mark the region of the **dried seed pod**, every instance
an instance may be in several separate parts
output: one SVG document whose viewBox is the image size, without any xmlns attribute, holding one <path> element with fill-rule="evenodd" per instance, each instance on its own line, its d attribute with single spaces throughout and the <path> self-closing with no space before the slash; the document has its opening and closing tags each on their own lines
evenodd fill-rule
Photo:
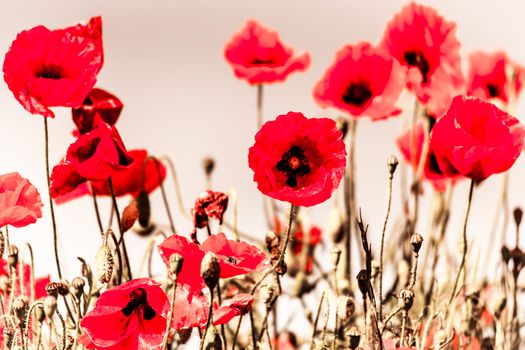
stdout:
<svg viewBox="0 0 525 350">
<path fill-rule="evenodd" d="M 110 248 L 107 245 L 103 245 L 97 252 L 95 261 L 96 267 L 96 276 L 100 283 L 109 283 L 113 274 L 114 266 L 114 262 L 113 255 Z"/>
<path fill-rule="evenodd" d="M 55 296 L 49 295 L 44 299 L 43 306 L 44 304 L 44 311 L 45 315 L 49 318 L 52 318 L 57 306 L 57 300 Z"/>
<path fill-rule="evenodd" d="M 178 275 L 182 269 L 184 260 L 183 256 L 177 253 L 173 253 L 169 258 L 169 266 L 170 272 L 174 275 Z"/>
<path fill-rule="evenodd" d="M 81 263 L 81 275 L 89 280 L 91 280 L 92 276 L 92 272 L 91 269 L 84 259 L 81 257 L 77 257 L 77 258 Z"/>
<path fill-rule="evenodd" d="M 393 178 L 393 176 L 397 167 L 399 163 L 399 162 L 396 156 L 392 155 L 391 155 L 387 161 L 387 163 L 389 174 L 389 178 Z"/>
<path fill-rule="evenodd" d="M 201 276 L 204 280 L 205 284 L 212 290 L 216 287 L 220 277 L 220 266 L 218 262 L 217 258 L 215 254 L 208 251 L 203 258 L 201 264 L 201 268 L 200 272 Z"/>
<path fill-rule="evenodd" d="M 138 214 L 138 221 L 140 225 L 144 228 L 150 227 L 149 226 L 151 215 L 151 209 L 150 205 L 149 196 L 147 192 L 143 190 L 138 195 L 136 199 L 137 200 Z"/>
<path fill-rule="evenodd" d="M 403 289 L 398 292 L 396 296 L 398 300 L 398 306 L 402 308 L 403 310 L 408 311 L 412 307 L 414 300 L 414 293 L 409 289 Z"/>
<path fill-rule="evenodd" d="M 367 295 L 369 290 L 370 279 L 370 275 L 367 270 L 363 269 L 358 273 L 358 274 L 356 278 L 358 282 L 358 286 L 363 296 Z"/>
<path fill-rule="evenodd" d="M 13 268 L 17 268 L 16 267 L 18 263 L 18 257 L 19 251 L 16 245 L 10 245 L 7 250 L 8 260 L 9 265 Z"/>
<path fill-rule="evenodd" d="M 412 235 L 410 243 L 411 243 L 412 249 L 414 253 L 419 253 L 419 251 L 422 245 L 424 239 L 423 238 L 420 234 L 416 233 Z"/>
<path fill-rule="evenodd" d="M 361 338 L 361 334 L 360 333 L 356 327 L 352 327 L 348 332 L 347 335 L 349 339 L 349 348 L 352 350 L 353 350 L 357 349 L 360 343 Z"/>
<path fill-rule="evenodd" d="M 58 282 L 51 282 L 47 284 L 46 283 L 45 290 L 48 296 L 54 296 L 56 299 L 58 296 Z"/>
<path fill-rule="evenodd" d="M 523 211 L 520 207 L 516 207 L 513 212 L 514 220 L 517 227 L 519 227 L 521 223 L 523 215 Z"/>
<path fill-rule="evenodd" d="M 85 281 L 82 277 L 76 277 L 72 280 L 71 285 L 71 290 L 72 292 L 79 301 L 81 297 L 82 296 L 84 291 Z"/>
<path fill-rule="evenodd" d="M 215 168 L 215 163 L 214 159 L 210 157 L 207 157 L 202 160 L 202 165 L 206 176 L 211 176 Z"/>
</svg>

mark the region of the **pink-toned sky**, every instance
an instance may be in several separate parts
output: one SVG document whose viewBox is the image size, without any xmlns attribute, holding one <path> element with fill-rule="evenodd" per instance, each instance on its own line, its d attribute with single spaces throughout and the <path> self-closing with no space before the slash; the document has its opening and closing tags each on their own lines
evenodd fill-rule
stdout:
<svg viewBox="0 0 525 350">
<path fill-rule="evenodd" d="M 271 119 L 289 111 L 300 111 L 309 116 L 337 116 L 336 112 L 319 109 L 311 98 L 312 87 L 342 45 L 366 40 L 378 42 L 387 21 L 407 2 L 394 0 L 344 1 L 265 0 L 261 1 L 110 1 L 22 0 L 3 2 L 0 14 L 0 51 L 3 55 L 18 32 L 42 24 L 54 29 L 97 15 L 103 16 L 105 61 L 98 85 L 118 95 L 126 105 L 118 126 L 128 149 L 145 147 L 157 155 L 167 154 L 172 157 L 178 170 L 186 207 L 205 188 L 200 159 L 209 154 L 218 161 L 213 184 L 216 189 L 226 191 L 235 186 L 238 193 L 240 228 L 261 240 L 265 235 L 260 197 L 247 164 L 247 152 L 252 143 L 255 130 L 255 89 L 236 79 L 223 57 L 223 46 L 232 33 L 240 29 L 246 19 L 254 18 L 279 31 L 284 41 L 300 51 L 307 50 L 312 54 L 312 67 L 305 73 L 293 74 L 286 83 L 265 88 L 265 119 Z M 29 178 L 40 190 L 45 206 L 44 217 L 31 227 L 11 230 L 11 240 L 20 246 L 27 240 L 33 244 L 38 273 L 55 272 L 45 181 L 42 117 L 29 115 L 13 97 L 3 81 L 0 85 L 0 173 L 16 171 Z M 505 49 L 514 60 L 525 63 L 523 5 L 521 1 L 465 1 L 426 1 L 448 19 L 458 23 L 457 32 L 464 54 L 475 49 Z M 378 249 L 377 239 L 385 209 L 386 181 L 386 160 L 391 153 L 398 154 L 393 141 L 401 127 L 401 118 L 377 123 L 359 122 L 356 153 L 357 163 L 358 203 L 370 225 L 373 248 Z M 92 260 L 100 242 L 92 204 L 88 197 L 56 208 L 62 259 L 66 275 L 71 278 L 79 273 L 76 255 Z M 501 245 L 489 233 L 501 178 L 497 176 L 486 181 L 476 192 L 468 236 L 496 252 Z M 73 124 L 68 110 L 56 108 L 56 119 L 50 121 L 51 163 L 58 162 L 72 139 Z M 459 237 L 463 209 L 468 190 L 466 184 L 460 184 L 456 192 L 449 239 L 450 252 Z M 525 199 L 524 162 L 520 158 L 511 174 L 511 207 Z M 138 267 L 145 240 L 129 234 L 129 243 L 134 266 Z M 313 223 L 324 227 L 331 201 L 311 211 Z M 160 194 L 154 194 L 154 218 L 166 222 L 165 212 L 160 203 Z M 191 224 L 176 214 L 176 227 L 183 233 L 189 233 Z M 396 181 L 392 218 L 400 212 L 399 185 Z M 428 201 L 423 201 L 420 231 L 425 236 Z M 412 101 L 407 97 L 404 101 L 407 112 L 411 111 Z M 173 188 L 170 183 L 168 190 L 174 208 Z M 518 116 L 525 111 L 521 102 L 517 111 Z M 103 208 L 109 208 L 109 202 L 104 199 Z M 484 252 L 480 260 L 487 260 Z M 492 262 L 489 269 L 497 268 Z"/>
</svg>

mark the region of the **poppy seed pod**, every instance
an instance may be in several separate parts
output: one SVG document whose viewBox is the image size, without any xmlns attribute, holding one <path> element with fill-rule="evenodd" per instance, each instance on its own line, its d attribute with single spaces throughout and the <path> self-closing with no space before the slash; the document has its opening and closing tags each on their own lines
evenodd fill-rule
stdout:
<svg viewBox="0 0 525 350">
<path fill-rule="evenodd" d="M 212 290 L 216 287 L 220 277 L 220 267 L 219 263 L 215 254 L 208 251 L 204 256 L 201 263 L 201 268 L 200 273 L 206 285 Z"/>
<path fill-rule="evenodd" d="M 114 262 L 113 255 L 110 249 L 105 243 L 98 251 L 95 258 L 97 279 L 98 279 L 100 283 L 107 283 L 110 281 L 113 274 L 114 266 Z"/>
<path fill-rule="evenodd" d="M 389 172 L 389 178 L 393 178 L 393 176 L 397 167 L 399 163 L 399 162 L 396 156 L 392 155 L 388 158 L 387 164 Z"/>
<path fill-rule="evenodd" d="M 17 268 L 16 267 L 18 263 L 18 256 L 19 252 L 17 246 L 13 245 L 9 245 L 8 250 L 7 248 L 8 261 L 9 265 L 13 268 Z"/>
<path fill-rule="evenodd" d="M 12 305 L 12 309 L 13 309 L 16 320 L 19 326 L 19 327 L 23 328 L 23 327 L 25 320 L 27 305 L 24 299 L 22 298 L 19 298 L 15 299 Z"/>
<path fill-rule="evenodd" d="M 148 192 L 143 190 L 138 195 L 136 199 L 137 200 L 138 212 L 138 221 L 140 225 L 144 228 L 146 228 L 149 226 L 151 215 L 151 210 Z"/>
<path fill-rule="evenodd" d="M 412 307 L 414 300 L 414 294 L 411 290 L 407 289 L 403 289 L 398 292 L 396 296 L 398 300 L 398 306 L 402 308 L 403 310 L 408 311 Z"/>
<path fill-rule="evenodd" d="M 71 285 L 71 290 L 72 292 L 79 301 L 83 293 L 85 284 L 85 280 L 83 278 L 79 277 L 76 277 L 72 280 Z"/>
<path fill-rule="evenodd" d="M 521 223 L 523 215 L 523 211 L 520 207 L 516 207 L 513 212 L 514 220 L 517 227 L 519 227 Z"/>
<path fill-rule="evenodd" d="M 361 336 L 361 335 L 357 328 L 356 327 L 352 327 L 348 332 L 347 334 L 349 338 L 349 348 L 352 350 L 354 350 L 358 348 L 360 342 Z"/>
<path fill-rule="evenodd" d="M 414 253 L 418 253 L 422 245 L 424 239 L 423 238 L 420 234 L 416 233 L 412 235 L 411 240 L 410 242 Z"/>
<path fill-rule="evenodd" d="M 177 253 L 175 253 L 170 256 L 169 261 L 169 266 L 170 272 L 174 275 L 178 275 L 182 269 L 184 260 L 183 256 Z"/>
<path fill-rule="evenodd" d="M 202 165 L 206 176 L 211 176 L 215 168 L 215 163 L 214 159 L 210 157 L 207 157 L 202 160 Z"/>
</svg>

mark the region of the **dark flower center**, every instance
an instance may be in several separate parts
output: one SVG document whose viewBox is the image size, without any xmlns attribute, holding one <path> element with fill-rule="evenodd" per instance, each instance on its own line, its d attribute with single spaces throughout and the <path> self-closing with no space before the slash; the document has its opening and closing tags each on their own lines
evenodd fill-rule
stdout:
<svg viewBox="0 0 525 350">
<path fill-rule="evenodd" d="M 87 144 L 79 147 L 76 151 L 76 156 L 79 162 L 81 163 L 92 157 L 95 153 L 98 146 L 100 142 L 100 138 L 94 138 Z"/>
<path fill-rule="evenodd" d="M 283 154 L 280 161 L 276 165 L 277 170 L 281 172 L 286 174 L 287 177 L 286 184 L 291 187 L 297 187 L 297 178 L 302 177 L 310 173 L 311 169 L 308 160 L 303 151 L 299 146 L 293 146 Z"/>
<path fill-rule="evenodd" d="M 142 310 L 144 320 L 150 320 L 154 318 L 156 314 L 155 310 L 151 307 L 147 301 L 147 294 L 144 289 L 139 287 L 131 292 L 129 295 L 130 299 L 126 306 L 121 310 L 123 314 L 127 317 L 131 316 L 135 311 L 138 315 L 138 311 Z"/>
<path fill-rule="evenodd" d="M 429 64 L 427 60 L 424 56 L 423 53 L 416 51 L 409 51 L 404 54 L 404 58 L 406 62 L 409 66 L 414 66 L 418 67 L 422 74 L 423 78 L 423 83 L 427 83 L 428 81 L 428 74 L 430 70 L 430 68 Z"/>
<path fill-rule="evenodd" d="M 265 59 L 253 58 L 250 63 L 253 65 L 270 65 L 274 64 L 274 61 L 271 59 Z"/>
<path fill-rule="evenodd" d="M 495 84 L 488 83 L 486 86 L 488 92 L 490 97 L 493 98 L 499 97 L 500 96 L 499 89 Z"/>
<path fill-rule="evenodd" d="M 348 87 L 343 96 L 343 101 L 348 104 L 357 106 L 361 106 L 370 100 L 372 96 L 371 90 L 367 84 L 362 82 L 357 83 L 353 83 Z"/>
<path fill-rule="evenodd" d="M 43 65 L 36 71 L 35 76 L 38 78 L 57 80 L 64 78 L 65 74 L 64 70 L 61 66 L 55 65 Z"/>
</svg>

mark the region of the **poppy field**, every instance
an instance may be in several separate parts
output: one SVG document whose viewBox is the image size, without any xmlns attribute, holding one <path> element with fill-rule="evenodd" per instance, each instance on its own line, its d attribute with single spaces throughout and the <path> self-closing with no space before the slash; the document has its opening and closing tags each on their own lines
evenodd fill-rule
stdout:
<svg viewBox="0 0 525 350">
<path fill-rule="evenodd" d="M 121 126 L 129 105 L 100 75 L 114 55 L 106 55 L 106 17 L 76 18 L 68 25 L 56 28 L 43 23 L 20 29 L 1 58 L 4 83 L 17 107 L 40 125 L 43 165 L 38 174 L 45 181 L 36 183 L 17 170 L 0 174 L 0 346 L 4 349 L 96 349 L 119 350 L 153 349 L 354 350 L 486 349 L 517 350 L 525 348 L 524 252 L 520 241 L 523 212 L 509 183 L 523 181 L 509 171 L 518 167 L 525 140 L 525 126 L 520 120 L 518 104 L 525 79 L 525 67 L 503 50 L 481 49 L 463 52 L 457 23 L 425 3 L 408 2 L 387 20 L 377 41 L 348 42 L 329 54 L 329 62 L 311 83 L 309 99 L 320 109 L 316 116 L 295 106 L 277 113 L 268 113 L 270 90 L 307 73 L 317 57 L 257 18 L 247 18 L 221 44 L 222 63 L 231 81 L 252 92 L 253 102 L 250 131 L 225 121 L 223 127 L 232 129 L 237 139 L 230 139 L 214 129 L 213 138 L 203 140 L 205 133 L 193 135 L 184 149 L 154 152 L 145 144 L 138 148 Z M 185 170 L 170 153 L 194 154 L 193 143 L 242 145 L 242 163 L 229 162 L 229 155 L 199 157 L 200 193 L 189 198 L 184 187 Z M 375 160 L 373 151 L 357 147 L 356 138 L 383 138 L 363 133 L 362 124 L 378 125 L 395 122 L 395 130 L 389 130 L 390 157 Z M 96 243 L 96 252 L 81 242 L 64 247 L 64 236 L 75 235 L 61 226 L 66 207 L 80 204 L 81 210 L 73 219 L 81 232 L 89 224 L 90 236 L 81 238 Z M 229 167 L 231 172 L 249 172 L 251 189 L 257 193 L 256 203 L 247 203 L 243 186 L 223 187 L 216 174 Z M 52 246 L 51 259 L 42 259 L 39 243 L 20 241 L 19 232 L 42 221 L 48 217 L 49 226 L 38 230 Z M 385 198 L 380 207 L 370 204 L 359 188 L 367 181 Z M 152 122 L 133 127 L 152 134 L 183 126 L 185 122 L 157 125 Z M 67 114 L 71 133 L 58 136 L 52 123 Z M 364 178 L 357 170 L 375 162 L 382 164 L 381 173 Z M 491 185 L 498 197 L 488 200 L 475 196 Z M 491 216 L 473 214 L 473 207 L 494 206 Z M 51 150 L 53 136 L 68 141 L 67 148 Z M 203 69 L 194 84 L 214 86 Z M 213 129 L 213 125 L 194 119 L 201 129 Z M 203 94 L 198 103 L 217 104 Z M 215 119 L 224 116 L 219 102 Z M 257 229 L 252 217 L 260 219 Z"/>
</svg>

